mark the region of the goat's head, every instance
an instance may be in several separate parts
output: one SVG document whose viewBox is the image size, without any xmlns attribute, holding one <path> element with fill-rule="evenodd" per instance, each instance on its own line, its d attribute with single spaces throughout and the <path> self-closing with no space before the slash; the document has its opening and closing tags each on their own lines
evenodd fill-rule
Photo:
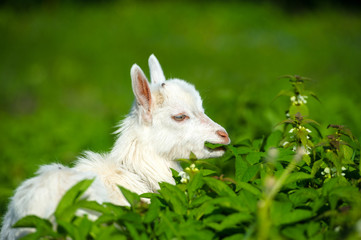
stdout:
<svg viewBox="0 0 361 240">
<path fill-rule="evenodd" d="M 132 86 L 136 99 L 136 103 L 132 112 L 138 117 L 139 129 L 141 129 L 140 135 L 143 143 L 153 148 L 157 153 L 169 159 L 173 160 L 181 158 L 188 158 L 192 152 L 199 158 L 221 157 L 224 153 L 224 149 L 216 149 L 212 150 L 204 146 L 206 142 L 217 144 L 230 144 L 230 139 L 224 128 L 210 119 L 204 112 L 202 105 L 202 100 L 198 92 L 193 85 L 179 79 L 172 79 L 166 80 L 161 67 L 155 56 L 151 55 L 149 59 L 149 64 L 151 75 L 151 84 L 149 84 L 147 79 L 140 67 L 134 64 L 131 69 Z"/>
</svg>

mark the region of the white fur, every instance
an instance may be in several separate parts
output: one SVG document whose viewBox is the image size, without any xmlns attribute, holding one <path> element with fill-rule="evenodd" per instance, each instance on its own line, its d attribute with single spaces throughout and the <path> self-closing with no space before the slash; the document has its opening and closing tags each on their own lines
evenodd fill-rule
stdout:
<svg viewBox="0 0 361 240">
<path fill-rule="evenodd" d="M 74 168 L 66 167 L 60 164 L 53 164 L 41 167 L 36 176 L 23 182 L 17 189 L 9 205 L 8 210 L 4 218 L 1 233 L 1 239 L 16 239 L 34 230 L 32 229 L 12 229 L 11 227 L 16 221 L 25 216 L 31 214 L 51 219 L 58 203 L 66 191 L 80 180 L 94 178 L 96 179 L 86 192 L 85 196 L 100 203 L 109 202 L 120 205 L 129 205 L 117 187 L 119 185 L 139 194 L 147 192 L 156 192 L 159 188 L 158 182 L 174 183 L 170 168 L 181 171 L 181 167 L 176 160 L 182 158 L 188 158 L 192 151 L 198 159 L 223 156 L 224 150 L 211 150 L 203 146 L 205 142 L 229 144 L 230 140 L 224 129 L 205 115 L 201 99 L 194 86 L 182 80 L 172 79 L 166 81 L 161 67 L 155 56 L 151 55 L 149 59 L 149 64 L 151 75 L 151 83 L 150 86 L 143 72 L 137 65 L 133 65 L 131 72 L 133 90 L 136 100 L 130 113 L 119 126 L 118 138 L 110 153 L 102 154 L 87 152 L 77 162 Z M 185 119 L 181 121 L 176 121 L 173 116 L 186 115 Z"/>
</svg>

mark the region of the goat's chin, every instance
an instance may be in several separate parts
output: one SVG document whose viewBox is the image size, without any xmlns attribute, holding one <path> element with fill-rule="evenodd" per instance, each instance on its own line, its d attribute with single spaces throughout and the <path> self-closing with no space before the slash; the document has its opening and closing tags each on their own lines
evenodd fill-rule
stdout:
<svg viewBox="0 0 361 240">
<path fill-rule="evenodd" d="M 225 152 L 225 149 L 222 147 L 214 149 L 209 149 L 211 148 L 204 147 L 203 153 L 195 156 L 200 159 L 213 158 L 217 158 L 223 156 Z"/>
</svg>

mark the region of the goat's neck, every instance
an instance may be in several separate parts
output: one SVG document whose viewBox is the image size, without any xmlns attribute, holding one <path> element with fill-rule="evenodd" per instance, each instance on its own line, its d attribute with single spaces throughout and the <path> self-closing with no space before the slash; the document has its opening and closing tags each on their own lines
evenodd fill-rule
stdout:
<svg viewBox="0 0 361 240">
<path fill-rule="evenodd" d="M 149 186 L 153 192 L 160 188 L 159 187 L 158 183 L 163 182 L 174 183 L 170 167 L 180 172 L 182 169 L 179 163 L 173 159 L 169 159 L 156 153 L 151 145 L 143 142 L 139 132 L 133 130 L 135 126 L 129 126 L 129 124 L 124 124 L 121 129 L 121 133 L 118 138 L 110 154 L 110 159 L 120 167 L 139 175 Z"/>
</svg>

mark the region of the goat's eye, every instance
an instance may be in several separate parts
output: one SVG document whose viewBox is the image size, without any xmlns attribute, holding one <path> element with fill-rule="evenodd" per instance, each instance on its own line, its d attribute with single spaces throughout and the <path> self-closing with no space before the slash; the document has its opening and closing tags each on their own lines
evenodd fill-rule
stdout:
<svg viewBox="0 0 361 240">
<path fill-rule="evenodd" d="M 176 115 L 171 117 L 176 121 L 182 121 L 189 118 L 188 116 L 184 114 L 179 114 L 181 115 Z"/>
</svg>

